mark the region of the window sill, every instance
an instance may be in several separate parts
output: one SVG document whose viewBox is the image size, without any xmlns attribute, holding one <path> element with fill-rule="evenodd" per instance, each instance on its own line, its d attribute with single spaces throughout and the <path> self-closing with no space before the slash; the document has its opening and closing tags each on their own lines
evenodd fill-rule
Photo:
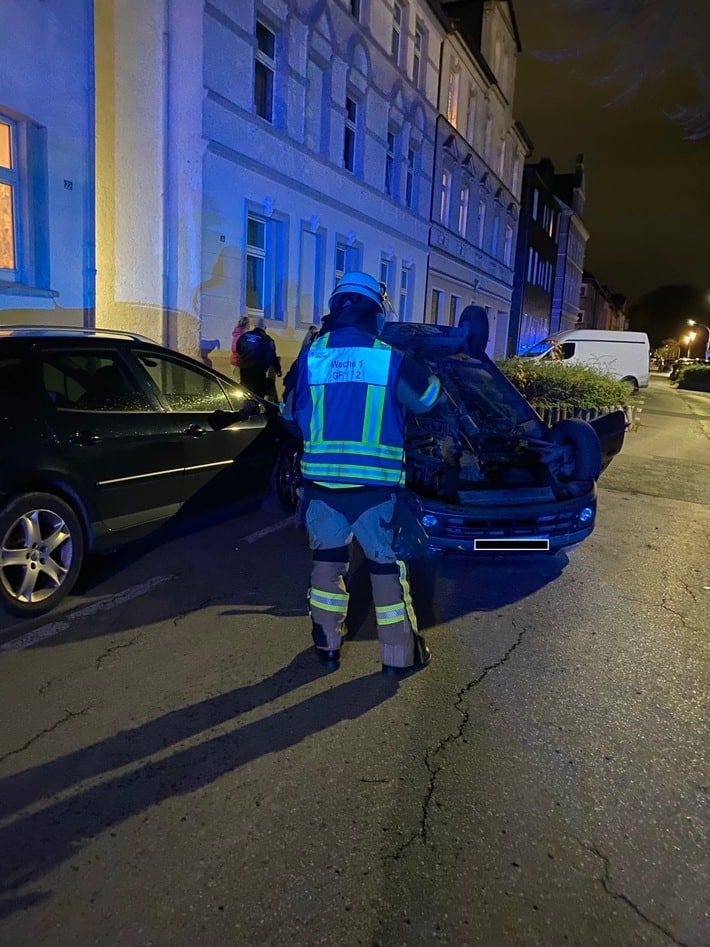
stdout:
<svg viewBox="0 0 710 947">
<path fill-rule="evenodd" d="M 23 284 L 0 279 L 0 294 L 4 294 L 45 298 L 55 298 L 59 295 L 58 291 L 34 287 Z"/>
</svg>

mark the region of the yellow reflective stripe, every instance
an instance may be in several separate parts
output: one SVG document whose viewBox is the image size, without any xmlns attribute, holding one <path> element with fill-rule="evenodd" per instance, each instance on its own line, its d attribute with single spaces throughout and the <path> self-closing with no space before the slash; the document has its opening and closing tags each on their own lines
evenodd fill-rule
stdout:
<svg viewBox="0 0 710 947">
<path fill-rule="evenodd" d="M 340 613 L 344 613 L 347 609 L 349 598 L 347 594 L 332 592 L 325 592 L 311 588 L 309 596 L 309 601 L 311 606 L 322 610 Z"/>
<path fill-rule="evenodd" d="M 323 436 L 324 426 L 324 412 L 325 390 L 325 386 L 311 386 L 312 408 L 310 423 L 310 437 L 311 441 L 321 441 Z"/>
<path fill-rule="evenodd" d="M 380 440 L 386 392 L 387 388 L 368 385 L 363 425 L 362 440 L 369 445 L 376 444 Z"/>
<path fill-rule="evenodd" d="M 407 567 L 405 561 L 397 560 L 397 564 L 399 568 L 399 577 L 402 590 L 404 603 L 412 630 L 416 633 L 418 630 L 416 615 L 411 597 L 407 574 Z"/>
<path fill-rule="evenodd" d="M 403 621 L 405 616 L 405 607 L 403 603 L 402 604 L 390 606 L 375 606 L 376 621 L 378 625 L 385 625 L 398 623 Z"/>
<path fill-rule="evenodd" d="M 337 454 L 350 453 L 358 456 L 387 457 L 398 459 L 403 455 L 403 447 L 377 444 L 354 441 L 337 441 L 329 440 L 325 443 L 320 442 L 316 443 L 310 442 L 305 443 L 304 452 L 311 454 L 333 453 Z"/>
<path fill-rule="evenodd" d="M 349 476 L 355 479 L 382 481 L 388 483 L 397 483 L 404 482 L 404 470 L 359 466 L 355 465 L 317 464 L 302 462 L 301 467 L 302 472 L 307 478 L 316 480 L 336 475 L 341 476 Z"/>
</svg>

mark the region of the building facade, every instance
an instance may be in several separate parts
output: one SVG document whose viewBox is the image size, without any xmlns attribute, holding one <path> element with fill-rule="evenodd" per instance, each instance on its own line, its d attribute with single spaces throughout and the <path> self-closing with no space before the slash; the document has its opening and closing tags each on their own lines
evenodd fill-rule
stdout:
<svg viewBox="0 0 710 947">
<path fill-rule="evenodd" d="M 231 331 L 241 314 L 264 318 L 286 362 L 296 354 L 308 325 L 319 324 L 338 276 L 347 269 L 365 269 L 386 283 L 398 319 L 452 323 L 470 301 L 487 307 L 491 323 L 490 355 L 504 356 L 509 325 L 522 170 L 530 145 L 513 118 L 515 63 L 520 46 L 512 3 L 495 0 L 440 4 L 435 0 L 283 0 L 68 0 L 63 6 L 3 1 L 7 30 L 0 59 L 0 301 L 4 321 L 103 326 L 139 332 L 187 353 L 209 352 L 215 366 L 227 371 Z M 29 68 L 40 57 L 50 75 Z"/>
</svg>

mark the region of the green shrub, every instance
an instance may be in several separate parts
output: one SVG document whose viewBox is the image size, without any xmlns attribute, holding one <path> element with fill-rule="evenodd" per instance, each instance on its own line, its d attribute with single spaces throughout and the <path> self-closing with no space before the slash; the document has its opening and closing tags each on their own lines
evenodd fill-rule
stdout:
<svg viewBox="0 0 710 947">
<path fill-rule="evenodd" d="M 504 374 L 534 407 L 556 404 L 566 404 L 584 408 L 601 409 L 629 404 L 629 393 L 627 385 L 589 367 L 566 365 L 560 363 L 535 361 L 531 359 L 511 358 L 497 364 Z"/>
<path fill-rule="evenodd" d="M 688 365 L 681 369 L 678 378 L 678 387 L 687 390 L 710 391 L 710 366 L 699 364 L 694 365 Z"/>
</svg>

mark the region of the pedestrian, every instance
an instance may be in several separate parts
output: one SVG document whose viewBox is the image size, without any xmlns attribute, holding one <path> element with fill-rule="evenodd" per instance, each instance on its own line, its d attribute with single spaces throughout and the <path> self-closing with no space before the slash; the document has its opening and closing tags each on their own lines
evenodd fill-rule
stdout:
<svg viewBox="0 0 710 947">
<path fill-rule="evenodd" d="M 240 317 L 237 324 L 234 328 L 232 334 L 232 338 L 230 360 L 230 364 L 233 366 L 235 378 L 240 382 L 240 357 L 237 351 L 237 342 L 242 335 L 249 330 L 249 325 L 250 321 L 248 316 L 245 315 Z"/>
<path fill-rule="evenodd" d="M 319 329 L 316 325 L 310 325 L 302 341 L 301 346 L 301 350 L 309 347 L 317 335 L 318 335 Z"/>
<path fill-rule="evenodd" d="M 265 332 L 265 319 L 259 318 L 254 327 L 239 337 L 236 344 L 236 351 L 239 356 L 240 378 L 242 384 L 257 396 L 277 401 L 275 378 L 282 375 L 280 359 L 277 354 L 274 340 Z"/>
<path fill-rule="evenodd" d="M 351 544 L 356 537 L 365 555 L 370 574 L 383 673 L 401 675 L 429 664 L 430 652 L 418 628 L 410 596 L 406 564 L 397 549 L 398 509 L 404 497 L 404 412 L 424 413 L 435 405 L 440 395 L 440 382 L 412 360 L 377 338 L 385 319 L 385 289 L 366 272 L 346 273 L 335 286 L 321 333 L 300 352 L 280 408 L 288 425 L 299 429 L 304 442 L 301 466 L 305 519 L 312 555 L 309 603 L 313 639 L 317 655 L 326 668 L 338 668 L 349 598 L 347 578 Z"/>
</svg>

